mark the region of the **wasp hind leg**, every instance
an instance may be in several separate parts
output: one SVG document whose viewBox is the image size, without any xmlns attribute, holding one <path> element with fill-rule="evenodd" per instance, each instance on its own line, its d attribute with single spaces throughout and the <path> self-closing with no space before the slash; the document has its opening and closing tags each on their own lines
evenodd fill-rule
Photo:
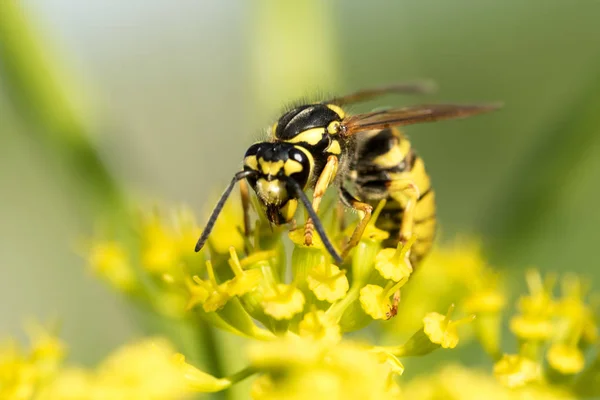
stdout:
<svg viewBox="0 0 600 400">
<path fill-rule="evenodd" d="M 415 215 L 415 209 L 420 195 L 420 191 L 412 179 L 401 179 L 392 181 L 388 191 L 399 201 L 403 199 L 405 203 L 402 216 L 402 221 L 400 226 L 398 239 L 402 246 L 406 246 L 412 240 Z M 400 298 L 400 289 L 393 294 L 392 306 L 388 314 L 388 319 L 396 315 Z M 406 262 L 412 267 L 410 260 L 410 248 L 406 254 Z"/>
<path fill-rule="evenodd" d="M 334 179 L 338 168 L 338 158 L 332 155 L 328 157 L 327 162 L 316 183 L 313 196 L 312 205 L 313 210 L 317 213 L 319 209 L 322 198 L 324 195 L 326 190 Z M 305 225 L 305 245 L 309 246 L 313 244 L 314 223 L 312 219 L 308 218 Z"/>
<path fill-rule="evenodd" d="M 344 187 L 340 187 L 340 198 L 345 205 L 358 211 L 361 213 L 361 218 L 344 249 L 341 256 L 344 258 L 348 255 L 349 251 L 358 244 L 364 232 L 371 217 L 373 209 L 372 206 L 357 199 L 348 192 Z"/>
</svg>

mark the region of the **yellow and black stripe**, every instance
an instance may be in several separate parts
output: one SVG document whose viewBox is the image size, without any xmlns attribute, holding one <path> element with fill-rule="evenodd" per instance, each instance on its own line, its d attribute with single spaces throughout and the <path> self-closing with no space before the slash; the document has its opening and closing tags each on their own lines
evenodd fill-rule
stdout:
<svg viewBox="0 0 600 400">
<path fill-rule="evenodd" d="M 417 202 L 412 214 L 413 222 L 412 234 L 417 237 L 411 251 L 410 257 L 414 267 L 429 251 L 435 238 L 436 226 L 436 211 L 434 191 L 422 160 L 412 148 L 408 139 L 396 128 L 387 129 L 367 131 L 357 135 L 355 155 L 350 168 L 349 178 L 354 183 L 358 197 L 374 207 L 383 199 L 387 200 L 386 204 L 376 222 L 376 227 L 390 233 L 390 237 L 383 243 L 387 247 L 396 247 L 400 239 L 400 227 L 405 216 L 406 197 L 396 183 L 401 182 L 412 181 L 418 190 Z"/>
</svg>

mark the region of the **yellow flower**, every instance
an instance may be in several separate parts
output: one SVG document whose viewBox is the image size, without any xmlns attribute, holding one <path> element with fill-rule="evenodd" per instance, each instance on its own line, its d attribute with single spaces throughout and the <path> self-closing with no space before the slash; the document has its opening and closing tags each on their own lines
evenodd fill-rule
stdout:
<svg viewBox="0 0 600 400">
<path fill-rule="evenodd" d="M 164 224 L 159 215 L 155 213 L 143 220 L 141 233 L 142 239 L 142 264 L 149 272 L 160 274 L 173 270 L 178 265 L 180 257 L 179 247 L 175 233 L 171 227 Z"/>
<path fill-rule="evenodd" d="M 331 303 L 345 296 L 349 288 L 349 283 L 344 271 L 340 271 L 339 267 L 333 264 L 322 263 L 312 268 L 307 278 L 308 286 L 318 299 L 323 301 L 327 301 Z"/>
<path fill-rule="evenodd" d="M 397 369 L 390 364 L 386 358 L 354 343 L 344 342 L 338 344 L 299 338 L 290 337 L 273 342 L 257 344 L 251 347 L 249 356 L 253 366 L 265 373 L 253 383 L 252 396 L 256 399 L 304 399 L 309 398 L 314 400 L 337 399 L 361 400 L 366 399 L 389 399 L 398 398 L 398 389 L 396 383 L 388 378 Z"/>
<path fill-rule="evenodd" d="M 521 339 L 528 340 L 546 340 L 552 336 L 554 327 L 551 320 L 555 310 L 555 303 L 552 294 L 552 290 L 555 280 L 553 276 L 548 276 L 544 282 L 538 270 L 531 270 L 526 273 L 526 278 L 530 293 L 528 296 L 522 296 L 519 301 L 519 309 L 522 314 L 512 318 L 510 322 L 510 328 L 513 333 Z"/>
<path fill-rule="evenodd" d="M 487 262 L 483 256 L 480 245 L 474 241 L 457 240 L 455 244 L 448 246 L 434 246 L 430 254 L 417 266 L 417 273 L 411 274 L 410 283 L 402 289 L 402 300 L 398 308 L 398 315 L 383 326 L 391 337 L 400 334 L 408 335 L 422 327 L 422 319 L 430 310 L 445 309 L 452 303 L 467 314 L 476 314 L 491 311 L 488 306 L 496 306 L 503 303 L 503 294 L 498 273 Z"/>
<path fill-rule="evenodd" d="M 416 236 L 413 236 L 406 245 L 399 243 L 397 249 L 389 248 L 383 249 L 379 251 L 375 258 L 375 267 L 385 279 L 388 279 L 397 282 L 403 279 L 408 279 L 413 270 L 409 260 L 409 250 L 416 240 Z"/>
<path fill-rule="evenodd" d="M 99 367 L 95 373 L 94 380 L 94 391 L 97 398 L 124 399 L 160 398 L 175 399 L 187 393 L 187 389 L 184 383 L 179 365 L 173 363 L 172 358 L 175 351 L 171 345 L 163 339 L 154 338 L 144 340 L 121 348 L 106 359 Z"/>
<path fill-rule="evenodd" d="M 557 341 L 570 341 L 574 343 L 581 341 L 588 344 L 596 343 L 598 337 L 598 324 L 597 319 L 591 306 L 584 301 L 587 291 L 584 286 L 579 277 L 572 275 L 566 275 L 561 281 L 561 296 L 556 305 L 557 325 L 555 339 Z"/>
<path fill-rule="evenodd" d="M 243 211 L 241 205 L 233 199 L 229 199 L 225 204 L 224 208 L 216 222 L 212 232 L 208 239 L 211 249 L 220 254 L 228 254 L 229 248 L 233 246 L 236 250 L 241 251 L 244 249 L 244 242 Z M 192 243 L 192 244 L 197 240 L 197 236 Z"/>
<path fill-rule="evenodd" d="M 537 363 L 531 360 L 518 355 L 511 355 L 505 354 L 494 366 L 494 375 L 505 387 L 514 388 L 524 386 L 529 383 L 537 381 L 541 379 L 541 366 Z"/>
<path fill-rule="evenodd" d="M 45 328 L 33 323 L 29 328 L 30 347 L 26 349 L 19 347 L 15 341 L 7 341 L 0 344 L 0 398 L 7 399 L 28 400 L 38 393 L 40 389 L 60 371 L 65 352 L 65 346 L 58 338 Z"/>
<path fill-rule="evenodd" d="M 580 349 L 572 345 L 558 343 L 554 343 L 549 349 L 546 356 L 549 364 L 556 370 L 563 374 L 569 375 L 572 374 L 576 374 L 582 371 L 585 365 L 585 360 L 584 355 Z"/>
<path fill-rule="evenodd" d="M 543 316 L 539 318 L 533 315 L 525 316 L 514 316 L 510 321 L 510 328 L 513 333 L 520 338 L 531 340 L 545 340 L 551 337 L 553 330 L 553 324 Z"/>
<path fill-rule="evenodd" d="M 474 314 L 489 313 L 498 313 L 506 306 L 506 298 L 502 292 L 488 287 L 488 289 L 475 292 L 465 299 L 463 305 L 465 312 Z"/>
<path fill-rule="evenodd" d="M 52 400 L 56 399 L 67 400 L 84 400 L 88 399 L 92 400 L 97 398 L 97 389 L 95 385 L 93 373 L 84 369 L 71 367 L 61 370 L 46 387 L 42 388 L 35 400 Z"/>
<path fill-rule="evenodd" d="M 42 363 L 46 365 L 50 364 L 54 367 L 62 361 L 66 352 L 65 344 L 60 339 L 43 327 L 34 323 L 27 329 L 31 340 L 31 350 L 30 359 L 37 363 Z"/>
<path fill-rule="evenodd" d="M 377 285 L 369 284 L 361 289 L 359 298 L 362 307 L 365 312 L 374 319 L 389 319 L 393 306 L 390 297 L 401 287 L 406 283 L 407 279 L 403 279 L 396 283 L 392 281 L 384 288 Z"/>
<path fill-rule="evenodd" d="M 173 356 L 172 359 L 173 364 L 178 368 L 180 375 L 183 379 L 188 389 L 192 391 L 203 392 L 217 392 L 225 389 L 231 386 L 232 382 L 226 378 L 217 378 L 204 372 L 189 364 L 185 360 L 184 355 L 178 353 Z"/>
<path fill-rule="evenodd" d="M 402 385 L 402 389 L 405 399 L 410 400 L 484 400 L 505 400 L 518 399 L 519 397 L 512 394 L 509 390 L 498 383 L 490 374 L 480 370 L 470 369 L 460 365 L 449 365 L 432 374 L 421 375 Z"/>
<path fill-rule="evenodd" d="M 436 312 L 429 313 L 423 318 L 424 332 L 428 337 L 432 343 L 438 344 L 444 348 L 455 348 L 459 341 L 459 337 L 457 331 L 457 327 L 465 323 L 471 322 L 476 316 L 472 316 L 453 321 L 450 319 L 455 305 L 451 305 L 446 315 L 442 315 Z"/>
<path fill-rule="evenodd" d="M 195 307 L 195 306 L 199 304 L 201 305 L 205 303 L 209 296 L 212 290 L 212 286 L 209 282 L 202 280 L 199 277 L 195 276 L 191 279 L 186 279 L 186 285 L 187 289 L 190 294 L 190 297 L 186 307 L 187 311 Z"/>
<path fill-rule="evenodd" d="M 360 300 L 363 310 L 374 319 L 386 319 L 388 314 L 392 307 L 392 303 L 390 301 L 389 296 L 382 287 L 375 285 L 367 285 L 360 290 Z"/>
<path fill-rule="evenodd" d="M 329 316 L 324 311 L 318 310 L 314 310 L 304 315 L 303 319 L 299 324 L 298 334 L 302 337 L 311 338 L 315 340 L 321 340 L 336 343 L 341 340 L 341 334 L 339 325 Z"/>
<path fill-rule="evenodd" d="M 207 260 L 206 265 L 209 277 L 209 280 L 203 280 L 196 276 L 192 278 L 197 286 L 190 286 L 190 291 L 192 295 L 188 303 L 188 309 L 201 301 L 203 308 L 206 312 L 213 312 L 222 308 L 231 297 L 226 291 L 224 285 L 219 285 L 216 280 L 211 260 Z"/>
<path fill-rule="evenodd" d="M 263 278 L 262 273 L 259 269 L 243 270 L 242 266 L 240 262 L 234 247 L 230 247 L 230 257 L 229 264 L 235 274 L 234 278 L 227 281 L 223 284 L 224 290 L 229 296 L 241 296 L 249 292 L 258 286 L 262 278 Z"/>
<path fill-rule="evenodd" d="M 272 294 L 265 297 L 262 303 L 266 314 L 269 315 L 278 320 L 290 319 L 295 315 L 303 310 L 305 301 L 304 296 L 301 291 L 292 285 L 281 284 L 277 284 L 274 289 Z"/>
<path fill-rule="evenodd" d="M 137 284 L 136 279 L 125 250 L 118 242 L 110 241 L 103 242 L 101 241 L 93 244 L 88 256 L 88 262 L 94 272 L 107 281 L 113 286 L 119 290 L 126 292 L 132 292 Z"/>
</svg>

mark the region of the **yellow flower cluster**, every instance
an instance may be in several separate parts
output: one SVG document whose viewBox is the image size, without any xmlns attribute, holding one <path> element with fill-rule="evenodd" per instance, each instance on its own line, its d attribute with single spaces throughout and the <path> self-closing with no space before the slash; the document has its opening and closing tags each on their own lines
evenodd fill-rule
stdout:
<svg viewBox="0 0 600 400">
<path fill-rule="evenodd" d="M 156 399 L 171 400 L 188 398 L 193 388 L 189 379 L 185 379 L 184 370 L 185 366 L 173 358 L 174 348 L 164 339 L 147 339 L 131 345 L 125 346 L 112 354 L 94 370 L 64 365 L 65 346 L 58 338 L 49 332 L 38 327 L 31 335 L 31 344 L 27 349 L 11 341 L 0 346 L 0 398 L 10 400 L 105 400 Z"/>
<path fill-rule="evenodd" d="M 170 213 L 162 213 L 157 210 L 149 213 L 140 213 L 133 216 L 134 225 L 116 230 L 118 234 L 102 232 L 99 239 L 93 241 L 88 247 L 87 256 L 88 262 L 94 272 L 118 290 L 131 298 L 148 306 L 161 315 L 177 318 L 185 317 L 186 304 L 189 300 L 188 282 L 192 276 L 204 272 L 204 258 L 190 251 L 190 244 L 195 241 L 200 232 L 192 213 L 187 208 L 179 208 Z M 232 243 L 239 243 L 234 235 L 230 235 Z"/>
<path fill-rule="evenodd" d="M 95 242 L 87 257 L 93 269 L 121 292 L 152 307 L 157 313 L 204 323 L 243 337 L 260 340 L 260 353 L 252 349 L 248 357 L 248 366 L 241 374 L 219 380 L 186 364 L 188 378 L 195 375 L 195 382 L 191 386 L 200 391 L 224 390 L 233 382 L 252 373 L 260 376 L 252 388 L 255 398 L 274 398 L 313 379 L 321 383 L 311 388 L 323 395 L 332 390 L 344 398 L 381 398 L 398 392 L 394 377 L 405 369 L 397 358 L 427 354 L 439 348 L 454 348 L 459 341 L 456 326 L 473 318 L 451 321 L 452 306 L 447 316 L 432 312 L 440 307 L 429 309 L 406 342 L 385 347 L 370 344 L 357 344 L 343 338 L 344 333 L 360 330 L 375 320 L 389 320 L 394 314 L 401 288 L 409 282 L 413 270 L 408 260 L 412 241 L 394 248 L 382 248 L 381 243 L 389 234 L 376 228 L 374 223 L 381 209 L 377 209 L 359 244 L 342 266 L 334 264 L 317 235 L 312 246 L 305 246 L 303 228 L 292 230 L 288 235 L 294 245 L 289 264 L 287 260 L 285 242 L 280 228 L 273 228 L 261 216 L 255 221 L 252 231 L 246 234 L 240 207 L 231 202 L 218 221 L 207 246 L 199 255 L 191 251 L 200 231 L 189 211 L 178 211 L 169 220 L 160 212 L 142 215 L 132 230 L 138 234 L 127 240 L 117 237 Z M 332 225 L 330 232 L 338 232 L 341 243 L 352 227 L 344 232 Z M 297 351 L 304 352 L 302 362 L 294 357 Z"/>
<path fill-rule="evenodd" d="M 484 370 L 466 368 L 455 363 L 444 367 L 434 374 L 419 377 L 402 386 L 404 399 L 417 400 L 435 400 L 439 399 L 450 400 L 479 400 L 483 399 L 490 400 L 543 400 L 568 400 L 578 398 L 567 390 L 559 386 L 553 387 L 542 385 L 532 385 L 516 388 L 509 388 L 505 386 Z"/>
<path fill-rule="evenodd" d="M 510 318 L 510 329 L 517 339 L 519 346 L 518 354 L 506 354 L 495 364 L 494 373 L 507 387 L 517 387 L 524 386 L 532 382 L 563 382 L 565 378 L 582 373 L 585 367 L 585 352 L 598 342 L 598 320 L 591 306 L 585 301 L 586 292 L 580 279 L 572 275 L 568 275 L 562 278 L 560 296 L 554 295 L 554 287 L 558 277 L 550 274 L 544 280 L 537 270 L 527 271 L 526 277 L 529 293 L 519 298 L 518 305 L 518 314 Z M 578 384 L 581 388 L 584 381 L 597 373 L 598 365 L 591 365 L 590 370 L 580 376 Z"/>
<path fill-rule="evenodd" d="M 93 244 L 88 258 L 95 271 L 122 292 L 152 307 L 158 313 L 207 325 L 253 340 L 245 359 L 247 367 L 228 377 L 215 377 L 186 363 L 182 354 L 172 359 L 188 389 L 201 392 L 223 391 L 240 380 L 256 374 L 251 391 L 254 399 L 354 398 L 358 399 L 381 398 L 478 398 L 477 393 L 500 399 L 545 395 L 549 398 L 565 398 L 590 386 L 586 383 L 600 376 L 600 361 L 586 364 L 584 351 L 597 342 L 597 328 L 593 310 L 583 300 L 586 294 L 580 281 L 572 277 L 563 278 L 561 296 L 553 295 L 554 277 L 542 280 L 537 272 L 526 275 L 530 293 L 519 299 L 518 314 L 510 319 L 510 329 L 518 339 L 519 351 L 513 354 L 501 349 L 502 320 L 507 301 L 502 279 L 485 261 L 477 243 L 460 241 L 451 247 L 437 248 L 415 271 L 408 261 L 412 242 L 393 248 L 382 248 L 381 242 L 389 235 L 373 226 L 382 207 L 377 209 L 360 242 L 341 266 L 334 264 L 317 235 L 312 246 L 304 246 L 304 228 L 293 229 L 288 235 L 293 245 L 290 256 L 281 227 L 271 227 L 261 214 L 253 224 L 243 220 L 240 208 L 231 202 L 219 219 L 207 246 L 199 255 L 191 251 L 200 230 L 189 211 L 179 211 L 169 220 L 158 212 L 140 217 L 133 239 L 112 238 Z M 439 348 L 452 349 L 459 343 L 458 327 L 468 325 L 496 365 L 485 373 L 458 367 L 443 368 L 436 373 L 405 383 L 401 394 L 396 377 L 405 372 L 401 359 L 428 354 Z M 350 341 L 345 334 L 361 330 L 370 324 L 382 327 L 384 336 L 374 343 Z M 333 221 L 328 230 L 339 244 L 346 240 L 353 226 L 343 231 Z M 580 378 L 567 387 L 560 377 L 576 375 Z M 451 389 L 452 379 L 462 390 Z"/>
<path fill-rule="evenodd" d="M 480 245 L 476 241 L 456 240 L 453 245 L 444 247 L 434 247 L 433 251 L 418 267 L 411 277 L 410 282 L 403 290 L 397 317 L 384 326 L 390 338 L 409 335 L 422 324 L 422 320 L 430 311 L 447 309 L 454 304 L 461 314 L 477 316 L 470 325 L 486 351 L 495 357 L 500 355 L 500 338 L 501 314 L 506 304 L 506 300 L 501 278 L 497 270 L 489 266 L 482 254 Z"/>
</svg>

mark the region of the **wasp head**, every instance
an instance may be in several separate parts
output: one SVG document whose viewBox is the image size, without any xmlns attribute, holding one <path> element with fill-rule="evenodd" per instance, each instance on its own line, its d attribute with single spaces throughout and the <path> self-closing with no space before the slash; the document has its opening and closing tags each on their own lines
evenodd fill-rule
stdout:
<svg viewBox="0 0 600 400">
<path fill-rule="evenodd" d="M 289 181 L 293 180 L 300 188 L 305 189 L 311 174 L 312 165 L 310 153 L 301 147 L 289 143 L 275 142 L 260 142 L 251 146 L 246 153 L 244 159 L 244 170 L 257 172 L 246 179 L 255 192 L 263 205 L 269 221 L 277 225 L 289 222 L 293 219 L 298 203 L 297 197 Z"/>
</svg>

